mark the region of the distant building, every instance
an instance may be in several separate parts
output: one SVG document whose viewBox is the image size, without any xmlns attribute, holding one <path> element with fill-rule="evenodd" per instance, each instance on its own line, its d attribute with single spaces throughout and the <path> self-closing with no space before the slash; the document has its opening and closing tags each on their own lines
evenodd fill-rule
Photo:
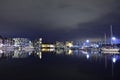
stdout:
<svg viewBox="0 0 120 80">
<path fill-rule="evenodd" d="M 13 38 L 14 42 L 14 46 L 24 46 L 22 47 L 26 46 L 30 46 L 31 41 L 27 38 Z"/>
<path fill-rule="evenodd" d="M 39 48 L 40 50 L 42 43 L 42 38 L 40 38 L 33 41 L 33 45 L 37 50 Z"/>
<path fill-rule="evenodd" d="M 2 40 L 4 41 L 3 42 L 4 46 L 9 46 L 14 45 L 14 42 L 12 38 L 6 38 Z"/>
<path fill-rule="evenodd" d="M 65 45 L 66 45 L 67 48 L 69 48 L 73 47 L 73 41 L 66 41 Z"/>
<path fill-rule="evenodd" d="M 0 47 L 4 46 L 3 45 L 3 39 L 0 38 Z"/>
<path fill-rule="evenodd" d="M 0 47 L 4 46 L 3 45 L 3 38 L 0 34 Z"/>
<path fill-rule="evenodd" d="M 57 41 L 55 45 L 56 48 L 59 49 L 63 49 L 65 46 L 64 42 L 61 42 Z"/>
</svg>

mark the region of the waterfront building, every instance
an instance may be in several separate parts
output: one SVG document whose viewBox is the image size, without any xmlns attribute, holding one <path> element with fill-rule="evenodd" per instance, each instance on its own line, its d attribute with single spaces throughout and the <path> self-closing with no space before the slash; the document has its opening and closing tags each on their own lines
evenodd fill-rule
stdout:
<svg viewBox="0 0 120 80">
<path fill-rule="evenodd" d="M 67 49 L 68 48 L 74 47 L 73 46 L 73 41 L 66 41 L 65 45 Z"/>
<path fill-rule="evenodd" d="M 30 43 L 32 42 L 27 38 L 13 38 L 14 42 L 14 46 L 22 46 L 23 47 L 31 45 Z"/>
<path fill-rule="evenodd" d="M 62 42 L 56 41 L 55 47 L 58 49 L 64 49 L 65 47 L 65 46 L 64 42 Z"/>
<path fill-rule="evenodd" d="M 10 46 L 14 45 L 14 40 L 11 38 L 4 38 L 3 41 L 4 46 Z"/>
<path fill-rule="evenodd" d="M 33 43 L 33 46 L 36 50 L 40 50 L 42 45 L 42 38 L 39 38 L 35 40 L 31 43 Z"/>
<path fill-rule="evenodd" d="M 3 39 L 0 38 L 0 47 L 4 46 L 3 45 Z"/>
</svg>

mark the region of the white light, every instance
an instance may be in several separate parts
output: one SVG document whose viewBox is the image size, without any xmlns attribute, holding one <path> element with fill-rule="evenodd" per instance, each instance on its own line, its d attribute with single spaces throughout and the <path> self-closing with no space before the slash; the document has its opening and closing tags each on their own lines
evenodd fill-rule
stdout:
<svg viewBox="0 0 120 80">
<path fill-rule="evenodd" d="M 116 58 L 114 56 L 112 59 L 113 63 L 117 62 L 116 61 Z"/>
<path fill-rule="evenodd" d="M 42 53 L 40 51 L 39 58 L 42 59 Z"/>
<path fill-rule="evenodd" d="M 30 51 L 29 53 L 29 57 L 31 55 Z"/>
<path fill-rule="evenodd" d="M 67 43 L 68 48 L 69 47 L 72 47 L 74 45 L 71 43 Z"/>
<path fill-rule="evenodd" d="M 88 43 L 91 41 L 87 40 L 85 41 Z"/>
<path fill-rule="evenodd" d="M 2 45 L 4 44 L 0 44 L 0 47 L 4 46 Z"/>
<path fill-rule="evenodd" d="M 114 37 L 112 37 L 112 40 L 116 40 L 116 38 Z"/>
<path fill-rule="evenodd" d="M 48 45 L 51 47 L 56 47 L 53 45 Z"/>
<path fill-rule="evenodd" d="M 3 50 L 0 50 L 0 53 L 3 53 Z"/>
<path fill-rule="evenodd" d="M 88 60 L 90 56 L 89 55 L 88 53 L 86 56 L 86 57 Z"/>
</svg>

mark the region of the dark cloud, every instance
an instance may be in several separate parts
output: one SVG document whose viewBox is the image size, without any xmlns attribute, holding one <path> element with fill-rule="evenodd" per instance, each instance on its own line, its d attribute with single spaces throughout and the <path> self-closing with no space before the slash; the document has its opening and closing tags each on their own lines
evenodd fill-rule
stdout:
<svg viewBox="0 0 120 80">
<path fill-rule="evenodd" d="M 50 27 L 58 28 L 65 27 L 69 27 L 71 28 L 77 26 L 78 23 L 84 23 L 98 19 L 106 14 L 110 13 L 112 11 L 116 8 L 117 5 L 116 4 L 117 1 L 113 0 L 1 0 L 0 7 L 1 8 L 0 11 L 1 12 L 0 15 L 1 19 L 3 19 L 8 22 L 14 24 L 19 23 L 17 24 L 31 22 L 35 24 L 42 24 L 46 26 L 48 28 L 50 24 Z"/>
<path fill-rule="evenodd" d="M 23 33 L 28 34 L 28 33 L 31 34 L 31 32 L 35 34 L 39 34 L 44 35 L 48 34 L 52 37 L 54 38 L 54 36 L 59 39 L 60 38 L 63 38 L 62 35 L 66 36 L 65 38 L 76 37 L 75 35 L 78 34 L 82 35 L 87 37 L 87 33 L 91 34 L 95 37 L 94 33 L 102 34 L 101 33 L 101 32 L 94 31 L 100 29 L 101 30 L 105 27 L 101 27 L 104 26 L 112 24 L 111 23 L 115 24 L 119 23 L 117 21 L 119 20 L 118 16 L 120 16 L 119 13 L 119 6 L 120 1 L 118 0 L 0 0 L 0 28 L 1 34 L 5 34 L 8 33 L 13 34 L 12 31 L 13 31 L 19 34 Z M 102 26 L 100 26 L 101 23 Z M 99 24 L 99 28 L 98 27 Z"/>
</svg>

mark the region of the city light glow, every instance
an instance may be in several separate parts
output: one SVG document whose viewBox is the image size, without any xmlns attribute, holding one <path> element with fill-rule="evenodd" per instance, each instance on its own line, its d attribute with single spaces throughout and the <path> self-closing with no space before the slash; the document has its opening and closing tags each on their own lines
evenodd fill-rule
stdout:
<svg viewBox="0 0 120 80">
<path fill-rule="evenodd" d="M 117 39 L 114 37 L 112 37 L 112 40 L 115 41 Z"/>
<path fill-rule="evenodd" d="M 73 43 L 70 42 L 66 44 L 66 46 L 71 47 L 73 46 Z"/>
<path fill-rule="evenodd" d="M 70 50 L 68 51 L 68 55 L 70 55 L 74 52 L 71 50 Z"/>
<path fill-rule="evenodd" d="M 90 41 L 91 40 L 86 40 L 86 43 L 89 43 Z"/>
</svg>

